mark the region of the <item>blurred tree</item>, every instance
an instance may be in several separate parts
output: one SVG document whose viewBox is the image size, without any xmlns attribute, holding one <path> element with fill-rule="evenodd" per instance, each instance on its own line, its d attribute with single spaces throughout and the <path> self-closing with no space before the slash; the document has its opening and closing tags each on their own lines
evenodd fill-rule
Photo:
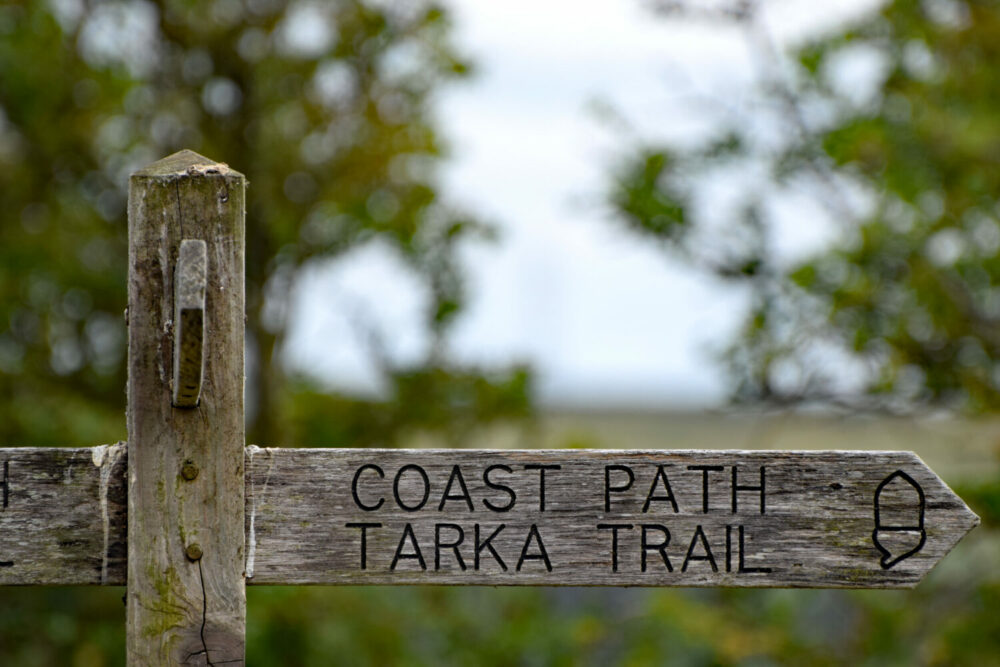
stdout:
<svg viewBox="0 0 1000 667">
<path fill-rule="evenodd" d="M 63 1 L 4 4 L 0 9 L 0 181 L 7 213 L 0 231 L 0 443 L 92 444 L 124 437 L 126 227 L 124 221 L 128 174 L 143 165 L 185 147 L 227 162 L 248 176 L 247 263 L 249 438 L 262 444 L 290 444 L 285 424 L 339 420 L 321 432 L 295 431 L 305 439 L 294 444 L 391 444 L 410 428 L 432 429 L 456 440 L 471 427 L 492 419 L 526 414 L 530 378 L 521 367 L 490 372 L 456 365 L 447 356 L 445 335 L 466 301 L 456 248 L 466 240 L 490 236 L 490 228 L 441 200 L 434 170 L 443 153 L 430 108 L 436 88 L 467 73 L 467 66 L 449 46 L 447 14 L 434 2 L 399 3 L 353 0 L 325 3 L 292 0 L 112 1 L 90 3 Z M 420 360 L 404 364 L 372 347 L 386 395 L 373 402 L 319 391 L 314 377 L 286 382 L 281 357 L 293 289 L 304 268 L 328 262 L 372 242 L 391 250 L 417 279 L 427 297 L 423 323 L 429 342 Z"/>
<path fill-rule="evenodd" d="M 719 279 L 746 289 L 751 305 L 742 329 L 726 354 L 736 400 L 779 404 L 820 403 L 864 410 L 909 411 L 930 405 L 973 411 L 1000 409 L 1000 120 L 995 111 L 1000 81 L 1000 5 L 992 1 L 896 0 L 838 33 L 783 53 L 767 31 L 763 3 L 752 0 L 705 4 L 666 1 L 653 5 L 664 16 L 717 20 L 744 30 L 759 68 L 756 94 L 748 100 L 727 100 L 740 109 L 696 147 L 646 145 L 636 148 L 617 173 L 609 199 L 627 227 L 663 244 L 669 251 Z M 803 261 L 782 253 L 776 201 L 805 193 L 822 206 L 837 233 L 827 249 Z M 705 201 L 703 182 L 724 173 L 739 192 L 732 207 Z M 824 224 L 819 216 L 795 224 Z"/>
</svg>

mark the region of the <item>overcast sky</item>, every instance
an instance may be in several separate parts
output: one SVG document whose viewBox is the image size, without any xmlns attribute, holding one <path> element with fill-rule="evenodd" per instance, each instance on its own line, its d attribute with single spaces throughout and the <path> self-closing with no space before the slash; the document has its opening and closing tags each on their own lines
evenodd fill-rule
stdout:
<svg viewBox="0 0 1000 667">
<path fill-rule="evenodd" d="M 568 0 L 483 2 L 479 0 L 451 0 L 457 45 L 477 64 L 477 77 L 446 92 L 439 105 L 440 121 L 454 153 L 445 171 L 445 193 L 500 227 L 499 243 L 467 249 L 472 303 L 454 331 L 453 348 L 460 359 L 495 364 L 529 361 L 539 374 L 540 399 L 547 404 L 600 406 L 693 407 L 717 405 L 725 396 L 724 379 L 711 357 L 733 332 L 745 307 L 743 297 L 686 270 L 647 242 L 624 233 L 600 204 L 616 157 L 630 137 L 683 141 L 711 129 L 712 115 L 690 101 L 705 96 L 738 102 L 753 78 L 745 43 L 740 32 L 714 26 L 653 20 L 641 2 Z M 301 314 L 289 345 L 289 361 L 342 387 L 375 390 L 374 375 L 366 365 L 358 322 L 379 331 L 386 346 L 398 360 L 416 356 L 424 344 L 417 324 L 422 302 L 411 277 L 385 249 L 372 245 L 330 269 L 313 272 L 303 283 L 296 306 Z M 786 44 L 831 28 L 877 4 L 871 0 L 844 0 L 819 6 L 811 1 L 788 0 L 769 3 L 768 23 L 775 38 Z M 791 252 L 804 252 L 821 245 L 828 234 L 804 202 L 788 201 L 782 208 L 780 241 Z M 595 113 L 595 102 L 613 107 L 628 121 L 625 128 Z"/>
</svg>

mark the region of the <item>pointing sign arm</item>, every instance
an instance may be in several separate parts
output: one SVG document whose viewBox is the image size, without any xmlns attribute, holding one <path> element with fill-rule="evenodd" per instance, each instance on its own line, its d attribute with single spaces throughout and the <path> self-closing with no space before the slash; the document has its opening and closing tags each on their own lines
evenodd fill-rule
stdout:
<svg viewBox="0 0 1000 667">
<path fill-rule="evenodd" d="M 903 452 L 373 450 L 369 449 L 246 449 L 247 584 L 422 584 L 815 587 L 880 588 L 913 587 L 979 520 L 915 454 Z M 8 499 L 0 509 L 0 584 L 124 584 L 125 532 L 124 445 L 86 449 L 0 449 L 0 496 Z"/>
<path fill-rule="evenodd" d="M 248 584 L 372 583 L 526 585 L 602 585 L 885 588 L 914 586 L 979 520 L 913 452 L 644 451 L 524 451 L 317 449 L 249 449 L 247 518 L 254 523 L 254 569 Z M 546 470 L 543 487 L 538 467 L 560 466 Z"/>
</svg>

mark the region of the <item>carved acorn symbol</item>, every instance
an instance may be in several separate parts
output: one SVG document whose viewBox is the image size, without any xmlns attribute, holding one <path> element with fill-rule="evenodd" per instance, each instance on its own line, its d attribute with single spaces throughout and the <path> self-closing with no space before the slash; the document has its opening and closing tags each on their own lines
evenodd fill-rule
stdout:
<svg viewBox="0 0 1000 667">
<path fill-rule="evenodd" d="M 876 489 L 874 499 L 875 528 L 872 535 L 873 543 L 882 555 L 880 562 L 882 569 L 889 569 L 905 559 L 917 553 L 923 546 L 926 540 L 926 532 L 924 528 L 925 498 L 923 490 L 915 480 L 903 471 L 897 470 L 882 481 Z"/>
</svg>

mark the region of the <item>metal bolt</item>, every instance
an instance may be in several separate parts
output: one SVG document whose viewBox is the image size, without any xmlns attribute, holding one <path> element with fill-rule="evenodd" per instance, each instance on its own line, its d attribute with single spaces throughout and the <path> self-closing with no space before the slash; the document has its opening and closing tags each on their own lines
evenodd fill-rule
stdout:
<svg viewBox="0 0 1000 667">
<path fill-rule="evenodd" d="M 192 461 L 186 461 L 182 467 L 181 476 L 188 481 L 192 481 L 197 478 L 199 471 L 198 467 Z"/>
<path fill-rule="evenodd" d="M 203 555 L 203 552 L 200 546 L 196 543 L 191 543 L 193 544 L 188 545 L 185 551 L 185 555 L 190 561 L 195 562 L 201 559 Z"/>
</svg>

